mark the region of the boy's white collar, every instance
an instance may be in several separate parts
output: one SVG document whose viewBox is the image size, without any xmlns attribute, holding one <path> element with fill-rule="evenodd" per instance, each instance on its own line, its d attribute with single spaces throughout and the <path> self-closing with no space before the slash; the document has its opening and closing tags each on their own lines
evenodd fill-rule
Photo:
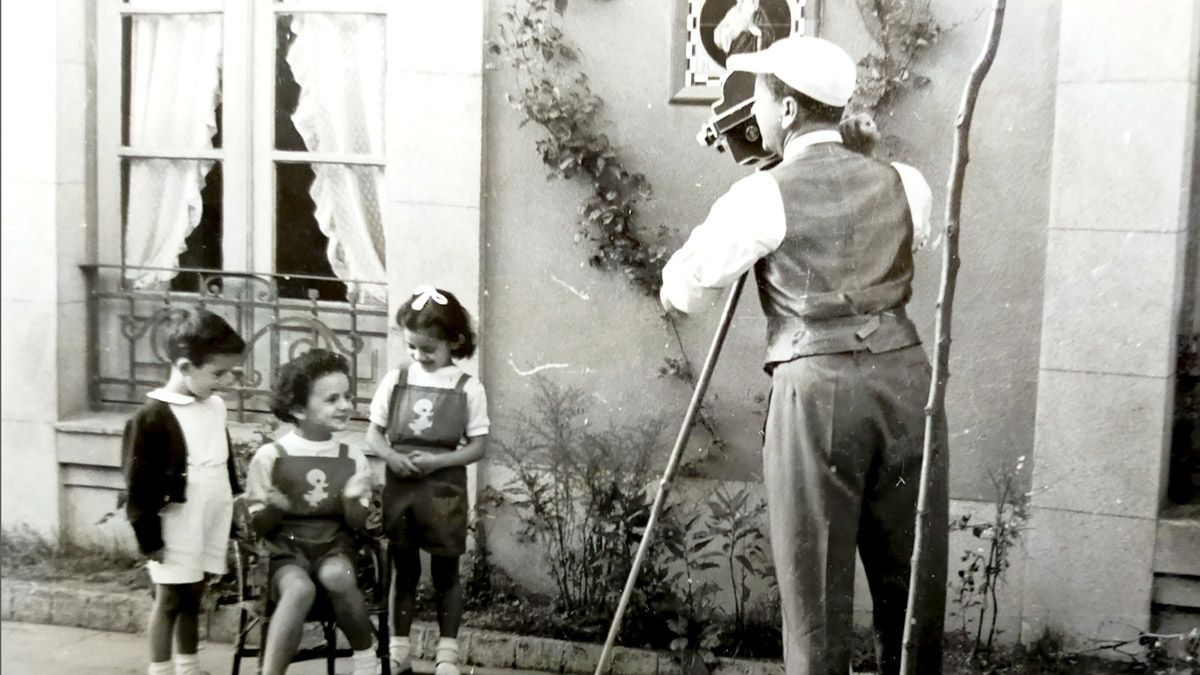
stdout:
<svg viewBox="0 0 1200 675">
<path fill-rule="evenodd" d="M 181 405 L 188 405 L 196 400 L 194 396 L 186 395 L 168 391 L 163 389 L 157 389 L 147 393 L 147 397 L 170 404 Z"/>
</svg>

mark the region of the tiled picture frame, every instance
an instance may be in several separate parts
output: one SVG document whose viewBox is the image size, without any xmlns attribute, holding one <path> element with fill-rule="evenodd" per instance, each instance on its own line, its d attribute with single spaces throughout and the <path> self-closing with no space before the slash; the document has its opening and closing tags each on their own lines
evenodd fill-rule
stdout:
<svg viewBox="0 0 1200 675">
<path fill-rule="evenodd" d="M 672 51 L 671 104 L 709 104 L 719 99 L 721 82 L 725 73 L 724 57 L 713 41 L 714 28 L 728 12 L 738 4 L 738 0 L 675 0 L 675 9 L 672 28 Z M 813 34 L 815 9 L 819 0 L 758 0 L 759 7 L 771 18 L 777 34 Z"/>
</svg>

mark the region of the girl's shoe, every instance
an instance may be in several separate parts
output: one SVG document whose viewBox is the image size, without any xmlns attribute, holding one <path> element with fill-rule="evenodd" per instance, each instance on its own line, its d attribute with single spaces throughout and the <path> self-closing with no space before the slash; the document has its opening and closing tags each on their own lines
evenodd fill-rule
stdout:
<svg viewBox="0 0 1200 675">
<path fill-rule="evenodd" d="M 408 637 L 394 636 L 390 639 L 389 654 L 390 671 L 391 675 L 412 675 L 412 647 Z"/>
<path fill-rule="evenodd" d="M 436 662 L 435 675 L 460 675 L 460 671 L 458 667 L 459 653 L 459 646 L 456 638 L 440 638 L 438 644 L 435 660 Z"/>
</svg>

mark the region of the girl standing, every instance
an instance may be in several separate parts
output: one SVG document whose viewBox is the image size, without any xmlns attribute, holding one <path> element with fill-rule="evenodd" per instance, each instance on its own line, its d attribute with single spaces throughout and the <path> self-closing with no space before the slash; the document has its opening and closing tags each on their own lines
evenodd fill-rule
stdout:
<svg viewBox="0 0 1200 675">
<path fill-rule="evenodd" d="M 466 467 L 485 455 L 489 425 L 485 391 L 478 379 L 465 374 L 453 361 L 470 357 L 475 351 L 475 335 L 468 313 L 453 294 L 423 284 L 397 312 L 396 323 L 402 329 L 411 364 L 387 373 L 372 400 L 367 441 L 388 464 L 383 499 L 383 517 L 395 570 L 392 588 L 390 657 L 393 674 L 411 673 L 411 648 L 409 637 L 421 567 L 419 550 L 430 553 L 432 581 L 435 589 L 440 636 L 436 656 L 436 675 L 459 675 L 457 634 L 465 603 L 459 577 L 459 558 L 466 550 L 468 515 Z"/>
</svg>

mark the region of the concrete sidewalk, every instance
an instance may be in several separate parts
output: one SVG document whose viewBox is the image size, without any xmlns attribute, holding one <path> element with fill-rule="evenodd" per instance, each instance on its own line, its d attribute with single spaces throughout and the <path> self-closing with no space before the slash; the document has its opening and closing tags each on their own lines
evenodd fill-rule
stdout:
<svg viewBox="0 0 1200 675">
<path fill-rule="evenodd" d="M 4 675 L 139 675 L 145 674 L 148 648 L 145 634 L 107 632 L 82 628 L 5 621 L 0 623 L 0 672 Z M 213 675 L 223 675 L 230 672 L 233 649 L 231 644 L 202 642 L 199 654 L 202 669 Z M 502 670 L 467 666 L 463 668 L 464 675 L 538 675 L 537 671 Z M 289 670 L 289 675 L 324 675 L 324 661 L 312 661 L 293 665 Z M 434 669 L 431 662 L 418 661 L 414 664 L 416 673 L 432 673 Z M 257 665 L 253 659 L 245 659 L 242 666 L 242 673 L 252 674 L 257 672 Z M 340 659 L 337 665 L 337 674 L 351 673 L 350 659 Z"/>
</svg>

